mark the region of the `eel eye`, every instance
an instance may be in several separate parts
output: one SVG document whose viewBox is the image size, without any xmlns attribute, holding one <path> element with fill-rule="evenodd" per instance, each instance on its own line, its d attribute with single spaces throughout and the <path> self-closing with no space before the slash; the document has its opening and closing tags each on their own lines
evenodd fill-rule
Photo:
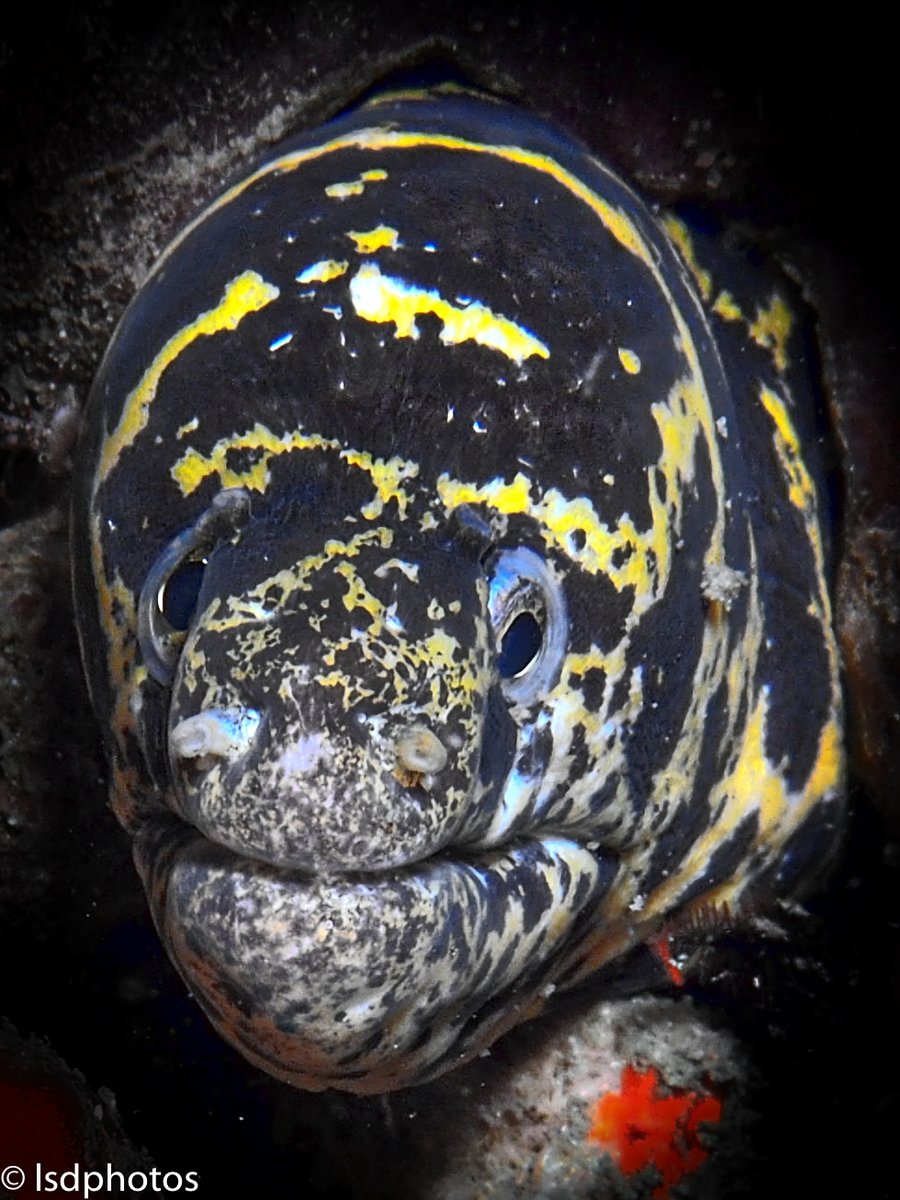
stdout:
<svg viewBox="0 0 900 1200">
<path fill-rule="evenodd" d="M 158 600 L 159 608 L 164 618 L 175 632 L 187 631 L 196 608 L 207 560 L 203 559 L 183 561 L 172 573 L 163 585 Z"/>
<path fill-rule="evenodd" d="M 568 635 L 568 622 L 563 591 L 554 573 L 541 556 L 526 546 L 500 551 L 490 562 L 489 607 L 497 649 L 496 666 L 505 695 L 515 704 L 531 704 L 554 685 L 565 653 Z"/>
<path fill-rule="evenodd" d="M 190 556 L 196 552 L 192 527 L 175 538 L 162 552 L 148 574 L 141 591 L 138 613 L 138 640 L 143 659 L 152 678 L 167 687 L 173 680 L 178 658 L 197 604 L 205 563 Z"/>
<path fill-rule="evenodd" d="M 195 523 L 179 534 L 163 549 L 144 580 L 138 606 L 138 642 L 150 676 L 165 687 L 171 684 L 186 635 L 197 607 L 208 555 L 219 542 L 233 535 L 249 518 L 249 495 L 244 489 L 226 489 L 217 495 L 208 509 L 203 512 Z"/>
<path fill-rule="evenodd" d="M 497 663 L 498 672 L 503 679 L 516 679 L 525 672 L 540 652 L 543 636 L 542 624 L 534 613 L 524 610 L 514 617 L 502 635 Z"/>
</svg>

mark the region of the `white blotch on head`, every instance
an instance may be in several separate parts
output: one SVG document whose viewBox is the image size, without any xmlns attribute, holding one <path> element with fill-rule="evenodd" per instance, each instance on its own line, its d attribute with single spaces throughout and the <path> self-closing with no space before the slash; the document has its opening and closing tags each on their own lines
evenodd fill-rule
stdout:
<svg viewBox="0 0 900 1200">
<path fill-rule="evenodd" d="M 321 732 L 315 732 L 300 737 L 283 751 L 279 757 L 277 766 L 287 774 L 296 775 L 310 775 L 316 772 L 320 765 L 332 757 L 325 735 Z"/>
</svg>

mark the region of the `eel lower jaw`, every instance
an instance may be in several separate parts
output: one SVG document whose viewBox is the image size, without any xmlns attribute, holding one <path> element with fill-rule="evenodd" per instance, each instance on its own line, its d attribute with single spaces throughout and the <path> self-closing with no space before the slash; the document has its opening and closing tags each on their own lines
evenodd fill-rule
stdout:
<svg viewBox="0 0 900 1200">
<path fill-rule="evenodd" d="M 476 1054 L 510 1026 L 539 1011 L 548 987 L 564 967 L 615 877 L 617 863 L 560 836 L 523 838 L 505 849 L 470 854 L 444 853 L 414 865 L 373 874 L 305 875 L 249 859 L 210 842 L 178 819 L 162 818 L 146 823 L 135 840 L 136 856 L 159 932 L 173 960 L 219 1032 L 253 1063 L 284 1081 L 312 1090 L 334 1087 L 362 1093 L 382 1092 L 420 1082 Z"/>
</svg>

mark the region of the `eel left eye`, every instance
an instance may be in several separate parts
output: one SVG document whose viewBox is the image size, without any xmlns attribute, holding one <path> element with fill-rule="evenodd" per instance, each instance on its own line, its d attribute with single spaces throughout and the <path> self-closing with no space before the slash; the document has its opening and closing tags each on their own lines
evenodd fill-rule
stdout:
<svg viewBox="0 0 900 1200">
<path fill-rule="evenodd" d="M 506 698 L 516 704 L 530 704 L 550 689 L 558 677 L 568 641 L 568 618 L 563 590 L 555 572 L 542 556 L 525 545 L 498 551 L 489 562 L 489 608 L 497 650 L 496 666 Z"/>
<path fill-rule="evenodd" d="M 515 616 L 507 627 L 501 638 L 497 667 L 500 676 L 505 679 L 514 679 L 523 674 L 540 653 L 543 637 L 543 628 L 535 613 L 524 611 Z"/>
</svg>

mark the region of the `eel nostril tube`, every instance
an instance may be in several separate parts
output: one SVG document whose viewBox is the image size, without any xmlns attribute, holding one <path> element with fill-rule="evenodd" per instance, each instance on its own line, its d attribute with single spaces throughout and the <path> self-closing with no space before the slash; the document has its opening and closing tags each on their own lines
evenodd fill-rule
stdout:
<svg viewBox="0 0 900 1200">
<path fill-rule="evenodd" d="M 174 726 L 169 735 L 170 748 L 174 756 L 180 759 L 194 759 L 208 756 L 228 758 L 243 754 L 249 746 L 259 724 L 259 714 L 250 709 L 237 708 L 233 709 L 210 709 L 184 719 Z"/>
<path fill-rule="evenodd" d="M 395 743 L 398 769 L 403 772 L 418 775 L 433 774 L 443 769 L 447 762 L 447 751 L 437 736 L 424 726 L 412 726 L 399 735 Z"/>
</svg>

